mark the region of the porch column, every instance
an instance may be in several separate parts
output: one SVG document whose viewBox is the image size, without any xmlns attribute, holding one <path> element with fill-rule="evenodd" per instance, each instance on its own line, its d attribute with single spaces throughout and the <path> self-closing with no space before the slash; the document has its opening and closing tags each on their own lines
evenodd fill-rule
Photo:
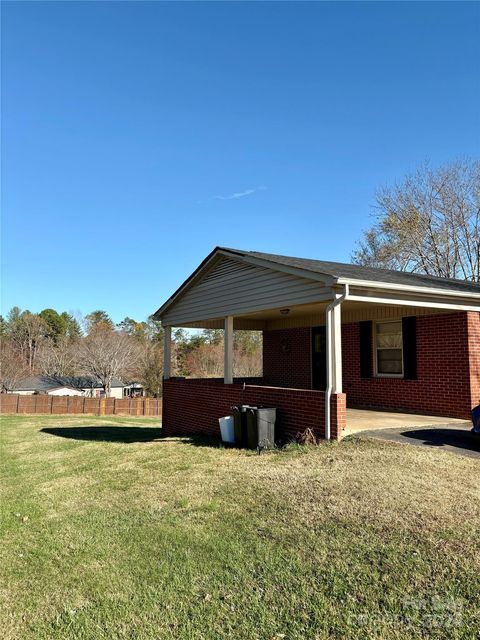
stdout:
<svg viewBox="0 0 480 640">
<path fill-rule="evenodd" d="M 164 326 L 164 341 L 163 364 L 163 380 L 169 380 L 171 373 L 171 326 Z"/>
<path fill-rule="evenodd" d="M 224 384 L 233 384 L 233 316 L 226 316 L 224 323 Z"/>
<path fill-rule="evenodd" d="M 333 307 L 332 313 L 333 313 L 332 333 L 333 363 L 332 393 L 342 393 L 342 358 L 341 335 L 341 304 Z"/>
</svg>

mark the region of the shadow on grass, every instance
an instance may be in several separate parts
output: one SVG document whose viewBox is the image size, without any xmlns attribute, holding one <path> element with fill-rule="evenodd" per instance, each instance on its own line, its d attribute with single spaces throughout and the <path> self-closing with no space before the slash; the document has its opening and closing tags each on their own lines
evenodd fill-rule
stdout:
<svg viewBox="0 0 480 640">
<path fill-rule="evenodd" d="M 163 433 L 161 428 L 120 426 L 106 426 L 53 427 L 47 427 L 40 429 L 41 432 L 59 437 L 83 441 L 126 443 L 142 443 L 165 440 L 166 436 Z M 222 448 L 223 444 L 218 439 L 201 436 L 186 436 L 182 438 L 169 438 L 168 441 L 177 441 L 185 444 L 202 447 L 218 448 Z"/>
<path fill-rule="evenodd" d="M 417 429 L 409 431 L 404 431 L 400 434 L 407 438 L 418 440 L 422 440 L 424 444 L 431 446 L 447 446 L 459 448 L 480 453 L 480 436 L 469 431 L 451 428 L 427 428 L 423 429 Z"/>
</svg>

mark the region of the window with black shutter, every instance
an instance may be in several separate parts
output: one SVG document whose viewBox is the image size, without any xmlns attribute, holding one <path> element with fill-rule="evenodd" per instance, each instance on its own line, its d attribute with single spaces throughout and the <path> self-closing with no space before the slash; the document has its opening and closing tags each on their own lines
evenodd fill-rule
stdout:
<svg viewBox="0 0 480 640">
<path fill-rule="evenodd" d="M 404 372 L 403 355 L 403 340 L 402 321 L 389 321 L 387 322 L 376 322 L 375 327 L 375 370 L 377 376 L 396 377 L 402 377 Z"/>
</svg>

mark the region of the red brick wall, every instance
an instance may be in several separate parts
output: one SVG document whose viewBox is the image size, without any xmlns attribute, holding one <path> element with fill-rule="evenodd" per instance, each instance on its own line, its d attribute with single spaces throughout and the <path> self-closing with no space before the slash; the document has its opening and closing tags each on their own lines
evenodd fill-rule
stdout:
<svg viewBox="0 0 480 640">
<path fill-rule="evenodd" d="M 417 317 L 417 348 L 418 380 L 407 380 L 392 378 L 375 378 L 361 379 L 360 373 L 359 323 L 354 323 L 342 325 L 343 379 L 343 390 L 347 395 L 347 401 L 350 406 L 366 406 L 468 418 L 471 408 L 480 402 L 480 313 L 451 313 Z M 263 362 L 265 382 L 271 385 L 307 389 L 311 389 L 311 330 L 307 328 L 264 331 L 264 345 Z"/>
<path fill-rule="evenodd" d="M 470 312 L 468 316 L 469 353 L 470 365 L 471 387 L 471 401 L 472 407 L 480 404 L 480 313 Z"/>
<path fill-rule="evenodd" d="M 467 312 L 417 317 L 417 380 L 407 380 L 395 378 L 360 378 L 360 368 L 359 323 L 342 325 L 343 385 L 343 390 L 347 395 L 348 405 L 377 407 L 448 416 L 469 418 L 472 402 L 469 362 L 468 317 Z M 472 328 L 479 332 L 478 323 L 472 322 Z M 477 348 L 476 355 L 478 364 L 479 353 Z"/>
<path fill-rule="evenodd" d="M 287 441 L 308 428 L 312 429 L 318 437 L 324 437 L 324 412 L 325 396 L 323 392 L 303 390 L 299 390 L 240 384 L 224 385 L 222 381 L 212 380 L 181 380 L 171 379 L 164 382 L 163 393 L 163 416 L 162 425 L 167 436 L 197 434 L 220 436 L 218 418 L 231 413 L 231 407 L 240 404 L 271 406 L 277 408 L 277 417 L 276 432 L 282 440 Z M 346 399 L 344 394 L 333 394 L 331 404 L 331 438 L 339 439 L 346 422 Z"/>
<path fill-rule="evenodd" d="M 311 328 L 296 328 L 294 329 L 263 331 L 263 371 L 265 383 L 274 386 L 307 389 L 311 389 Z"/>
</svg>

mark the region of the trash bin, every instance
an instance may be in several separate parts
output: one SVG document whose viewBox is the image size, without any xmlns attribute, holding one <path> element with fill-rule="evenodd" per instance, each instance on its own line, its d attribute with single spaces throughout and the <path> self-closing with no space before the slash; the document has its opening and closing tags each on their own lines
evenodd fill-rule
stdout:
<svg viewBox="0 0 480 640">
<path fill-rule="evenodd" d="M 240 405 L 232 407 L 232 411 L 234 420 L 234 426 L 235 444 L 240 447 L 248 447 L 248 432 L 247 421 L 248 411 L 256 408 L 249 405 Z"/>
<path fill-rule="evenodd" d="M 266 449 L 275 447 L 275 434 L 276 408 L 255 407 L 247 409 L 247 443 L 249 448 Z"/>
<path fill-rule="evenodd" d="M 235 444 L 240 447 L 255 449 L 273 448 L 275 444 L 275 434 L 276 408 L 258 407 L 247 405 L 240 405 L 232 407 L 234 423 Z"/>
<path fill-rule="evenodd" d="M 234 444 L 235 443 L 234 416 L 227 416 L 219 418 L 219 422 L 222 442 Z"/>
</svg>

